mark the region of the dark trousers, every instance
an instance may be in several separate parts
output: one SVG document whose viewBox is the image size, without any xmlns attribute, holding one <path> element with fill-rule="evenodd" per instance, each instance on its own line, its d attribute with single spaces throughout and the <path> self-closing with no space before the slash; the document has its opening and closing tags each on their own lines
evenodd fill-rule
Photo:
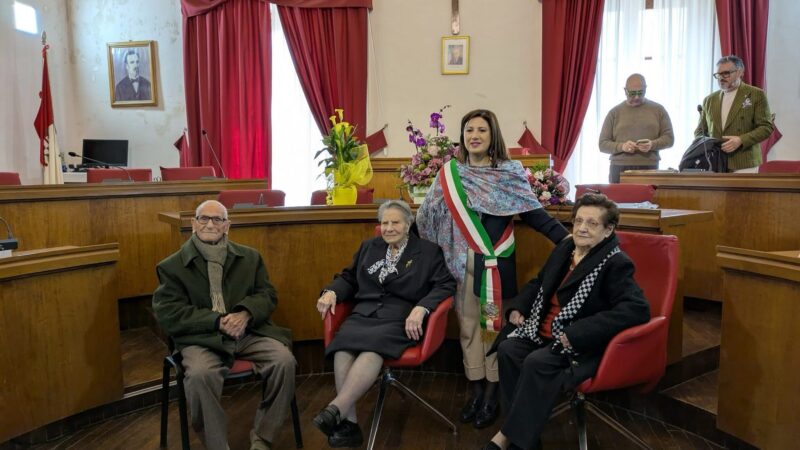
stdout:
<svg viewBox="0 0 800 450">
<path fill-rule="evenodd" d="M 610 166 L 609 183 L 620 183 L 620 176 L 623 171 L 630 170 L 654 170 L 658 169 L 658 165 L 636 165 L 630 166 L 614 165 L 613 162 Z"/>
<path fill-rule="evenodd" d="M 539 441 L 541 433 L 562 392 L 572 389 L 595 373 L 599 364 L 600 357 L 579 358 L 584 361 L 571 363 L 566 356 L 552 353 L 549 345 L 542 347 L 529 339 L 509 338 L 500 343 L 498 347 L 498 360 L 501 392 L 507 415 L 501 431 L 513 444 L 524 449 L 534 448 Z"/>
</svg>

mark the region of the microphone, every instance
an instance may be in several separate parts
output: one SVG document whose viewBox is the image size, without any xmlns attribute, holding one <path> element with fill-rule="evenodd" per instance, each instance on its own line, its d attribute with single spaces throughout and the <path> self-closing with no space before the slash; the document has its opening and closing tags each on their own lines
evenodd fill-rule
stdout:
<svg viewBox="0 0 800 450">
<path fill-rule="evenodd" d="M 81 158 L 98 164 L 108 166 L 106 167 L 112 168 L 119 169 L 123 171 L 127 177 L 129 182 L 134 182 L 133 178 L 128 170 L 121 166 L 112 165 L 106 162 L 101 161 L 91 158 L 76 154 L 75 152 L 68 152 L 68 155 L 74 157 L 81 157 Z"/>
<path fill-rule="evenodd" d="M 7 231 L 7 239 L 0 239 L 0 251 L 9 251 L 18 248 L 18 240 L 14 238 L 12 231 L 9 225 L 4 218 L 0 216 L 0 219 L 4 224 Z"/>
<path fill-rule="evenodd" d="M 700 116 L 700 120 L 702 135 L 705 137 L 709 136 L 708 135 L 707 124 L 703 117 L 703 110 L 702 106 L 698 104 L 697 106 L 697 110 Z"/>
<path fill-rule="evenodd" d="M 219 159 L 208 137 L 207 131 L 205 129 L 201 129 L 201 132 L 208 145 L 213 156 L 220 169 L 221 174 L 223 178 L 227 178 L 223 168 Z"/>
<path fill-rule="evenodd" d="M 259 192 L 258 203 L 256 204 L 260 205 L 264 205 L 264 194 L 262 191 L 260 194 Z"/>
</svg>

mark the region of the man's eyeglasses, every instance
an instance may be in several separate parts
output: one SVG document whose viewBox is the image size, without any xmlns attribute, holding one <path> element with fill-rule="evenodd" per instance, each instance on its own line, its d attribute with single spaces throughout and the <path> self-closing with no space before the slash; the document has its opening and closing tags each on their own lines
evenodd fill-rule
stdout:
<svg viewBox="0 0 800 450">
<path fill-rule="evenodd" d="M 220 225 L 226 222 L 228 219 L 222 217 L 201 215 L 196 217 L 197 222 L 203 225 L 207 225 L 209 221 L 212 221 L 214 225 Z"/>
<path fill-rule="evenodd" d="M 732 71 L 724 71 L 712 74 L 713 77 L 718 80 L 722 78 L 728 78 L 738 70 L 734 70 Z"/>
<path fill-rule="evenodd" d="M 625 89 L 626 95 L 629 97 L 643 97 L 645 94 L 645 90 L 629 90 Z"/>
</svg>

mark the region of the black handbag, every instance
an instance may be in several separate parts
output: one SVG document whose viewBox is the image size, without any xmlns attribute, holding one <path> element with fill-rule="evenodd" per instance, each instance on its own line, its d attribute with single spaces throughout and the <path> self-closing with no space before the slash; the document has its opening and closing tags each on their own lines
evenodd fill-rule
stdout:
<svg viewBox="0 0 800 450">
<path fill-rule="evenodd" d="M 695 139 L 685 152 L 681 159 L 679 166 L 679 171 L 707 171 L 721 173 L 727 172 L 727 155 L 721 149 L 721 140 L 703 136 Z"/>
</svg>

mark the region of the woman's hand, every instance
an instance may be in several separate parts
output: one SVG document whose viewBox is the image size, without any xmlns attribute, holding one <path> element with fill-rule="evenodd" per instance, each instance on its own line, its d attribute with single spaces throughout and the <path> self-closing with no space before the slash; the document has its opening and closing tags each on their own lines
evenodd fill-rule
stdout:
<svg viewBox="0 0 800 450">
<path fill-rule="evenodd" d="M 331 314 L 335 315 L 336 295 L 331 291 L 325 291 L 322 295 L 317 301 L 316 307 L 320 314 L 323 321 L 329 309 Z"/>
<path fill-rule="evenodd" d="M 513 324 L 518 327 L 522 326 L 524 322 L 525 318 L 518 310 L 512 310 L 510 313 L 509 318 L 509 322 Z"/>
<path fill-rule="evenodd" d="M 570 343 L 565 333 L 562 333 L 559 338 L 560 341 L 562 345 L 565 349 L 570 349 L 572 348 Z"/>
<path fill-rule="evenodd" d="M 405 322 L 405 330 L 408 338 L 419 341 L 423 335 L 422 324 L 427 312 L 425 308 L 421 306 L 415 306 L 408 316 Z"/>
</svg>

